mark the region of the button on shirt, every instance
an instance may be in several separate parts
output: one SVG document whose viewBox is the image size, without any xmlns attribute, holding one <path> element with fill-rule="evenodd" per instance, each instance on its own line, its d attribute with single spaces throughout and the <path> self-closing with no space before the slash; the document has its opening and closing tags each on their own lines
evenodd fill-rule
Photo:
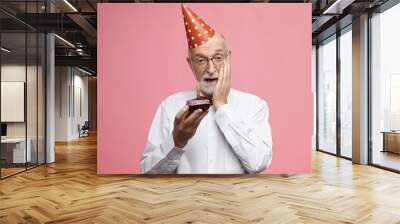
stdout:
<svg viewBox="0 0 400 224">
<path fill-rule="evenodd" d="M 188 91 L 180 92 L 166 98 L 159 107 L 151 125 L 147 142 L 141 160 L 141 172 L 148 174 L 228 174 L 259 173 L 270 165 L 272 157 L 272 148 L 271 129 L 268 122 L 269 114 L 267 103 L 263 100 L 254 95 L 231 89 L 228 98 L 228 103 L 220 107 L 217 111 L 211 106 L 208 114 L 204 117 L 197 129 L 195 134 L 182 149 L 175 147 L 172 134 L 175 116 L 185 105 L 186 101 L 196 97 L 195 91 Z"/>
</svg>

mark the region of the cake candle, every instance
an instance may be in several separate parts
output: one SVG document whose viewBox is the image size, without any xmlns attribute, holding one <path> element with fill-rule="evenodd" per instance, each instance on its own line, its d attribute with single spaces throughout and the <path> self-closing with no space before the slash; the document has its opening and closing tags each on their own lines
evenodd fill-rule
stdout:
<svg viewBox="0 0 400 224">
<path fill-rule="evenodd" d="M 197 83 L 196 86 L 196 90 L 197 98 L 201 97 L 200 96 L 200 83 Z"/>
</svg>

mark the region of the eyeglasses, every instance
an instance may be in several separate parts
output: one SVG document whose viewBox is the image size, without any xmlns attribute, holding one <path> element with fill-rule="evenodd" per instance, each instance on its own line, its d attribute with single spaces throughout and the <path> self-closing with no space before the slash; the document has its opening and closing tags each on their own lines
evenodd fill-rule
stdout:
<svg viewBox="0 0 400 224">
<path fill-rule="evenodd" d="M 203 68 L 207 66 L 209 61 L 211 60 L 213 62 L 214 66 L 218 67 L 222 65 L 224 61 L 227 57 L 227 54 L 216 54 L 210 58 L 202 57 L 198 57 L 190 60 L 194 63 L 194 65 L 200 68 Z"/>
</svg>

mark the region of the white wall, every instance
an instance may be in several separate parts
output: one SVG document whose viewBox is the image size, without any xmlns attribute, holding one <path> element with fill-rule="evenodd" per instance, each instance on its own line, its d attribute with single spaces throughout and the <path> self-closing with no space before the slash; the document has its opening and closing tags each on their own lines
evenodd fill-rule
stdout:
<svg viewBox="0 0 400 224">
<path fill-rule="evenodd" d="M 79 138 L 78 128 L 78 124 L 83 125 L 88 119 L 88 77 L 75 68 L 69 67 L 56 67 L 55 100 L 55 140 L 58 141 L 67 141 Z M 79 108 L 80 104 L 81 106 L 81 114 Z"/>
<path fill-rule="evenodd" d="M 77 128 L 78 124 L 83 125 L 85 121 L 88 121 L 88 77 L 86 76 L 84 77 L 80 75 L 84 73 L 79 73 L 79 75 L 75 75 L 77 70 L 75 70 L 74 81 L 74 91 L 75 89 L 74 95 L 75 93 L 74 98 L 75 102 L 73 110 L 75 111 L 72 121 L 72 130 L 71 134 L 75 138 L 79 137 L 78 129 Z M 81 109 L 81 112 L 78 110 Z"/>
<path fill-rule="evenodd" d="M 3 64 L 1 67 L 1 82 L 22 82 L 26 83 L 26 108 L 25 105 L 21 108 L 24 114 L 26 111 L 27 120 L 22 122 L 7 122 L 7 138 L 19 138 L 27 136 L 31 143 L 30 147 L 32 152 L 32 161 L 36 162 L 36 158 L 39 159 L 38 163 L 44 163 L 45 137 L 44 139 L 45 132 L 44 125 L 45 127 L 44 108 L 45 93 L 44 76 L 41 65 L 39 67 L 28 65 L 26 68 L 25 64 Z M 1 109 L 3 112 L 11 109 L 2 107 Z M 36 153 L 39 153 L 38 157 Z"/>
<path fill-rule="evenodd" d="M 1 68 L 1 81 L 18 81 L 25 82 L 26 69 L 25 64 L 23 65 L 13 64 L 10 64 L 6 65 L 2 65 Z M 23 122 L 10 122 L 12 123 L 7 123 L 7 136 L 10 137 L 25 137 L 25 123 Z M 33 67 L 28 66 L 28 71 L 33 69 L 31 68 Z M 32 72 L 28 72 L 29 75 Z M 3 111 L 6 108 L 2 108 Z"/>
<path fill-rule="evenodd" d="M 69 114 L 68 108 L 70 107 L 68 102 L 69 98 L 68 94 L 69 90 L 68 91 L 70 81 L 69 72 L 69 68 L 65 67 L 56 67 L 55 70 L 55 141 L 68 141 L 68 131 L 69 127 L 67 121 Z"/>
<path fill-rule="evenodd" d="M 1 122 L 24 122 L 25 120 L 24 116 L 25 88 L 25 82 L 7 82 L 1 81 L 1 109 L 2 107 L 1 114 Z"/>
<path fill-rule="evenodd" d="M 28 81 L 30 86 L 36 86 L 36 81 L 34 77 L 36 77 L 36 66 L 29 66 L 25 67 L 25 65 L 11 64 L 1 65 L 1 81 L 6 82 L 13 82 L 15 81 L 19 82 L 23 82 L 27 83 L 25 79 L 27 74 Z M 32 113 L 32 111 L 36 111 L 37 104 L 36 99 L 36 88 L 27 88 L 27 112 L 28 123 L 29 121 L 28 128 L 28 138 L 30 133 L 34 132 L 29 130 L 32 126 L 32 130 L 36 130 L 36 122 L 37 118 L 36 113 Z M 7 122 L 7 137 L 25 137 L 25 130 L 26 122 Z M 6 108 L 2 108 L 2 110 L 6 110 Z M 35 122 L 34 126 L 31 122 Z M 35 102 L 32 104 L 30 103 Z"/>
</svg>

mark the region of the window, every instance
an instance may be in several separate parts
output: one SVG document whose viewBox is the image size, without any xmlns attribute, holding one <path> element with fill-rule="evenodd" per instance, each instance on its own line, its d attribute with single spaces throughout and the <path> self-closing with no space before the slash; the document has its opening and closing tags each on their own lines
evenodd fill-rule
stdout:
<svg viewBox="0 0 400 224">
<path fill-rule="evenodd" d="M 318 123 L 318 149 L 332 153 L 336 153 L 336 36 L 333 36 L 323 43 L 319 45 L 318 50 Z"/>
<path fill-rule="evenodd" d="M 398 23 L 400 20 L 400 5 L 397 5 L 379 14 L 375 14 L 371 19 L 371 64 L 372 68 L 371 75 L 371 96 L 370 103 L 372 108 L 370 112 L 372 149 L 370 156 L 372 164 L 396 170 L 400 170 L 400 79 L 400 65 L 399 61 L 400 43 L 400 33 L 398 27 Z"/>
<path fill-rule="evenodd" d="M 340 123 L 341 121 L 340 128 L 340 151 L 341 156 L 352 158 L 352 37 L 351 26 L 349 26 L 343 30 L 340 39 Z"/>
</svg>

